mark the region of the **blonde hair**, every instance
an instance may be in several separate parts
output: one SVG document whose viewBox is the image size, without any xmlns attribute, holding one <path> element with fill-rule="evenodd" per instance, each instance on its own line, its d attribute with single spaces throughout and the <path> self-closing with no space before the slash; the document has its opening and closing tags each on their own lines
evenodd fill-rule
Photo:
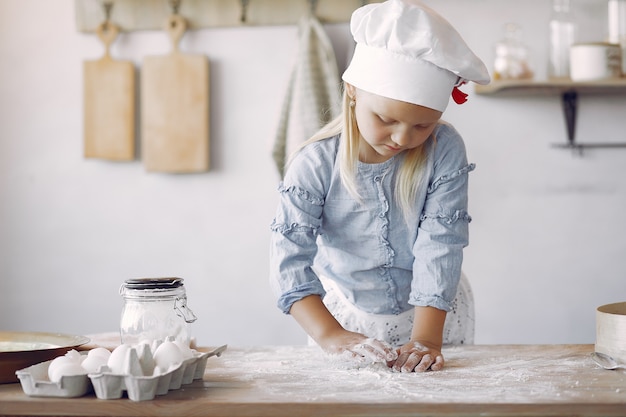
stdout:
<svg viewBox="0 0 626 417">
<path fill-rule="evenodd" d="M 306 141 L 301 144 L 291 156 L 288 163 L 289 164 L 297 152 L 311 143 L 323 140 L 342 134 L 339 151 L 339 170 L 342 183 L 353 197 L 360 201 L 361 197 L 356 182 L 359 157 L 360 134 L 350 97 L 344 89 L 342 104 L 342 114 L 327 124 Z M 401 208 L 406 221 L 416 213 L 414 203 L 416 195 L 422 181 L 427 158 L 427 141 L 419 147 L 405 151 L 403 160 L 397 175 L 394 198 Z M 434 134 L 430 139 L 435 140 Z"/>
</svg>

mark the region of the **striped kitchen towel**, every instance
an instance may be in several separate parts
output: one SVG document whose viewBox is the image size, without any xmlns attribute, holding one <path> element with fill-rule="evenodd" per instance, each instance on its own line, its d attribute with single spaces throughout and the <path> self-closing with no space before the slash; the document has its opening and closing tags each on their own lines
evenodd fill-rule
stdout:
<svg viewBox="0 0 626 417">
<path fill-rule="evenodd" d="M 299 41 L 297 58 L 289 80 L 286 95 L 284 99 L 278 127 L 273 148 L 273 158 L 282 179 L 284 172 L 285 164 L 291 153 L 301 144 L 328 122 L 339 115 L 341 90 L 336 59 L 332 44 L 322 25 L 314 14 L 310 13 L 302 17 L 299 24 Z"/>
</svg>

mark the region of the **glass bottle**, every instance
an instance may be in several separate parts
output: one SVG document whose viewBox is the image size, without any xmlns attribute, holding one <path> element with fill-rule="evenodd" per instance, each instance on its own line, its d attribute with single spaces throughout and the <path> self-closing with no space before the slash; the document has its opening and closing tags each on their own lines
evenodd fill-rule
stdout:
<svg viewBox="0 0 626 417">
<path fill-rule="evenodd" d="M 576 25 L 570 7 L 570 0 L 553 0 L 553 5 L 552 14 L 549 25 L 549 51 L 548 74 L 548 79 L 565 79 L 569 78 L 570 57 L 570 47 L 574 43 L 576 35 Z"/>
<path fill-rule="evenodd" d="M 186 292 L 181 278 L 141 278 L 126 280 L 120 288 L 120 293 L 124 299 L 124 304 L 121 316 L 120 327 L 121 343 L 136 344 L 142 342 L 164 341 L 169 338 L 189 345 L 190 339 L 190 332 L 187 324 L 196 321 L 196 316 L 187 306 Z"/>
<path fill-rule="evenodd" d="M 534 75 L 529 62 L 529 57 L 528 48 L 522 43 L 522 32 L 520 27 L 513 23 L 507 23 L 504 28 L 504 38 L 495 44 L 494 77 L 495 80 L 502 79 L 531 79 Z"/>
<path fill-rule="evenodd" d="M 614 44 L 620 45 L 621 51 L 621 71 L 623 76 L 626 75 L 626 0 L 609 0 L 608 5 L 608 42 Z"/>
</svg>

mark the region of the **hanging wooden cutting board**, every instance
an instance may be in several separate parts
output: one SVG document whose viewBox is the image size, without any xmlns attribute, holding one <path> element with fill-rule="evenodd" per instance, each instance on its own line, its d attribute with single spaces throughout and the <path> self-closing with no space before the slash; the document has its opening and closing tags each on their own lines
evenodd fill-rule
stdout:
<svg viewBox="0 0 626 417">
<path fill-rule="evenodd" d="M 110 54 L 110 46 L 117 36 L 119 31 L 118 27 L 107 20 L 98 27 L 96 33 L 105 46 L 105 53 L 101 59 L 93 61 L 85 61 L 83 66 L 84 82 L 84 156 L 88 158 L 99 158 L 115 160 L 133 160 L 135 155 L 134 135 L 135 131 L 135 75 L 134 66 L 131 61 L 114 60 Z"/>
<path fill-rule="evenodd" d="M 169 55 L 144 57 L 142 66 L 141 89 L 141 117 L 142 157 L 146 170 L 173 173 L 189 173 L 207 171 L 209 167 L 209 67 L 207 58 L 202 55 L 185 54 L 179 51 L 178 44 L 186 29 L 185 19 L 176 13 L 169 18 L 166 29 L 172 41 L 172 50 Z"/>
</svg>

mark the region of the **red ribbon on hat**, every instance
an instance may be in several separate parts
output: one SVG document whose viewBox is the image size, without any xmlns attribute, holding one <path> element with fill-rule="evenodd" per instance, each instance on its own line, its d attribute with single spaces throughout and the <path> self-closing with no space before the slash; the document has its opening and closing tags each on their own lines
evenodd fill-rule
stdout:
<svg viewBox="0 0 626 417">
<path fill-rule="evenodd" d="M 466 102 L 467 100 L 468 94 L 465 93 L 461 91 L 458 87 L 466 83 L 466 81 L 462 81 L 458 83 L 454 87 L 451 94 L 454 101 L 458 104 L 462 104 Z"/>
</svg>

